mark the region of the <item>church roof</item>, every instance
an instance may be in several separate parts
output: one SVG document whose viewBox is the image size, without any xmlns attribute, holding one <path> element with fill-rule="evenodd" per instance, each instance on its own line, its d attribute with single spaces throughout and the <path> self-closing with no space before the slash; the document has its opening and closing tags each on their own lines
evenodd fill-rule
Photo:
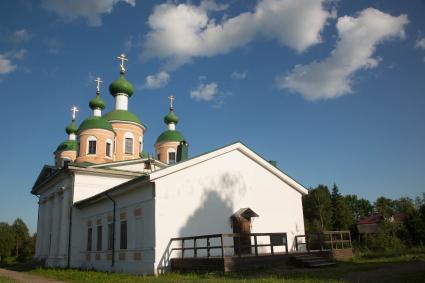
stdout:
<svg viewBox="0 0 425 283">
<path fill-rule="evenodd" d="M 192 158 L 164 168 L 131 180 L 125 183 L 121 184 L 106 191 L 93 196 L 87 199 L 77 202 L 76 205 L 85 205 L 89 203 L 93 203 L 105 198 L 107 194 L 111 192 L 120 193 L 126 191 L 127 186 L 139 183 L 140 182 L 153 182 L 158 179 L 169 175 L 179 171 L 184 170 L 213 158 L 227 153 L 232 151 L 237 150 L 244 154 L 252 160 L 273 174 L 295 190 L 304 195 L 308 194 L 308 190 L 295 180 L 276 167 L 271 164 L 265 159 L 240 142 L 233 143 Z"/>
<path fill-rule="evenodd" d="M 111 121 L 126 121 L 136 123 L 141 125 L 144 127 L 145 127 L 136 115 L 129 111 L 125 110 L 114 110 L 109 112 L 103 116 L 106 120 Z"/>
<path fill-rule="evenodd" d="M 159 143 L 173 141 L 179 142 L 181 141 L 185 141 L 185 137 L 179 131 L 175 130 L 166 130 L 158 137 L 156 143 Z"/>
<path fill-rule="evenodd" d="M 63 141 L 57 148 L 55 152 L 70 151 L 76 151 L 77 149 L 77 141 L 75 140 L 65 140 L 67 141 Z"/>
<path fill-rule="evenodd" d="M 112 96 L 115 96 L 119 94 L 125 94 L 129 97 L 132 96 L 134 89 L 133 85 L 128 81 L 125 78 L 123 74 L 120 74 L 120 77 L 116 80 L 111 83 L 109 87 L 109 90 Z"/>
<path fill-rule="evenodd" d="M 114 132 L 114 131 L 111 124 L 104 118 L 102 117 L 93 116 L 86 118 L 80 125 L 78 131 L 80 132 L 87 129 L 101 129 L 108 130 Z"/>
</svg>

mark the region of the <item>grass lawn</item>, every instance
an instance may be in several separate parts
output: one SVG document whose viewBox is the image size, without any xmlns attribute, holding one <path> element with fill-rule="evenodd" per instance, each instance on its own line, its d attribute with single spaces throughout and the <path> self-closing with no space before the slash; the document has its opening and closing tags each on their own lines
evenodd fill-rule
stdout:
<svg viewBox="0 0 425 283">
<path fill-rule="evenodd" d="M 0 283 L 15 283 L 18 282 L 14 280 L 9 278 L 0 276 Z"/>
<path fill-rule="evenodd" d="M 396 255 L 381 257 L 366 255 L 354 258 L 351 262 L 340 262 L 336 267 L 332 267 L 317 269 L 302 269 L 290 267 L 278 267 L 258 269 L 242 272 L 233 272 L 224 274 L 220 273 L 205 273 L 201 274 L 189 273 L 190 274 L 170 273 L 156 277 L 150 276 L 136 276 L 128 274 L 99 272 L 88 270 L 78 270 L 35 268 L 29 265 L 23 266 L 21 265 L 9 266 L 10 269 L 27 272 L 36 275 L 55 279 L 68 282 L 84 283 L 111 282 L 180 282 L 284 282 L 292 283 L 311 282 L 348 282 L 341 280 L 349 275 L 364 274 L 368 277 L 368 272 L 372 272 L 382 273 L 385 275 L 391 274 L 391 282 L 425 282 L 425 271 L 415 269 L 411 272 L 404 271 L 396 273 L 391 272 L 395 269 L 409 268 L 418 263 L 423 264 L 425 261 L 425 253 L 411 253 L 413 254 Z M 1 281 L 5 279 L 0 277 L 0 283 L 13 281 Z M 371 281 L 372 282 L 378 282 L 381 280 Z"/>
</svg>

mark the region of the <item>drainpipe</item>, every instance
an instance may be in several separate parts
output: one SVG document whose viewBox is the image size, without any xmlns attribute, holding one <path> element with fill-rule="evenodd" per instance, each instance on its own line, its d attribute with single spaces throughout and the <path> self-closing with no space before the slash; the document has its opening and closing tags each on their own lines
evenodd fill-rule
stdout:
<svg viewBox="0 0 425 283">
<path fill-rule="evenodd" d="M 111 200 L 113 204 L 113 221 L 112 226 L 113 224 L 112 235 L 112 254 L 111 267 L 114 267 L 115 259 L 115 238 L 116 214 L 116 204 L 115 200 L 113 200 L 106 192 L 105 194 L 109 200 Z"/>
</svg>

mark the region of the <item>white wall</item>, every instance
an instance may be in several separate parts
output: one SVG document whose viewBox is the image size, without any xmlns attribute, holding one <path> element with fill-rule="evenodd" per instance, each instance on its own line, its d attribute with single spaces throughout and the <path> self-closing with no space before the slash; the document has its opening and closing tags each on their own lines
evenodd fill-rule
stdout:
<svg viewBox="0 0 425 283">
<path fill-rule="evenodd" d="M 74 188 L 74 192 L 73 201 L 74 203 L 98 194 L 118 185 L 128 181 L 135 177 L 126 177 L 108 176 L 96 175 L 92 173 L 91 174 L 83 173 L 79 173 L 75 172 Z"/>
<path fill-rule="evenodd" d="M 154 211 L 153 184 L 149 183 L 148 184 L 140 185 L 125 193 L 116 196 L 110 195 L 117 203 L 116 214 L 115 241 L 115 266 L 111 267 L 111 260 L 106 256 L 112 252 L 107 250 L 108 232 L 108 221 L 108 216 L 113 216 L 113 205 L 112 201 L 105 199 L 86 207 L 80 209 L 74 207 L 74 220 L 72 242 L 72 259 L 71 266 L 78 268 L 94 268 L 98 270 L 122 272 L 128 272 L 138 274 L 145 273 L 150 274 L 154 274 Z M 121 213 L 126 213 L 127 229 L 127 250 L 120 250 L 120 217 Z M 96 251 L 97 227 L 97 222 L 99 218 L 101 220 L 102 232 L 102 251 Z M 86 252 L 87 242 L 87 234 L 89 221 L 93 230 L 92 239 L 92 252 Z M 134 212 L 134 208 L 141 208 L 141 216 L 136 216 Z M 136 261 L 133 256 L 137 253 L 140 253 L 142 259 Z M 125 260 L 120 260 L 120 255 L 125 254 Z M 87 254 L 90 254 L 90 260 L 87 259 Z M 98 254 L 99 259 L 96 259 L 96 254 Z"/>
<path fill-rule="evenodd" d="M 167 268 L 169 255 L 169 239 L 175 237 L 233 232 L 230 221 L 230 216 L 240 208 L 250 208 L 260 216 L 252 221 L 252 233 L 261 232 L 284 232 L 288 233 L 289 248 L 292 249 L 294 235 L 304 234 L 304 227 L 301 194 L 239 151 L 235 150 L 191 167 L 160 178 L 156 180 L 156 203 L 155 207 L 156 217 L 155 227 L 156 231 L 156 263 L 158 273 Z"/>
</svg>

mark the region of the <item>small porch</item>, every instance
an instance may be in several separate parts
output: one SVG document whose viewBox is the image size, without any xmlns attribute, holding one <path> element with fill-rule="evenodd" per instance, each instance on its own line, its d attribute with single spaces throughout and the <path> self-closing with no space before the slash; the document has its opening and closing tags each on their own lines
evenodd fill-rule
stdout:
<svg viewBox="0 0 425 283">
<path fill-rule="evenodd" d="M 170 240 L 171 246 L 177 246 L 170 249 L 170 260 L 171 270 L 176 271 L 233 271 L 278 265 L 295 264 L 299 266 L 314 267 L 318 267 L 331 265 L 333 260 L 337 254 L 344 250 L 350 250 L 352 256 L 351 245 L 351 240 L 345 240 L 350 231 L 327 231 L 318 236 L 317 232 L 304 235 L 299 235 L 295 237 L 295 251 L 289 251 L 287 237 L 287 233 L 252 233 L 246 234 L 236 233 L 201 235 L 197 236 L 173 238 Z M 343 237 L 338 239 L 336 235 Z"/>
</svg>

